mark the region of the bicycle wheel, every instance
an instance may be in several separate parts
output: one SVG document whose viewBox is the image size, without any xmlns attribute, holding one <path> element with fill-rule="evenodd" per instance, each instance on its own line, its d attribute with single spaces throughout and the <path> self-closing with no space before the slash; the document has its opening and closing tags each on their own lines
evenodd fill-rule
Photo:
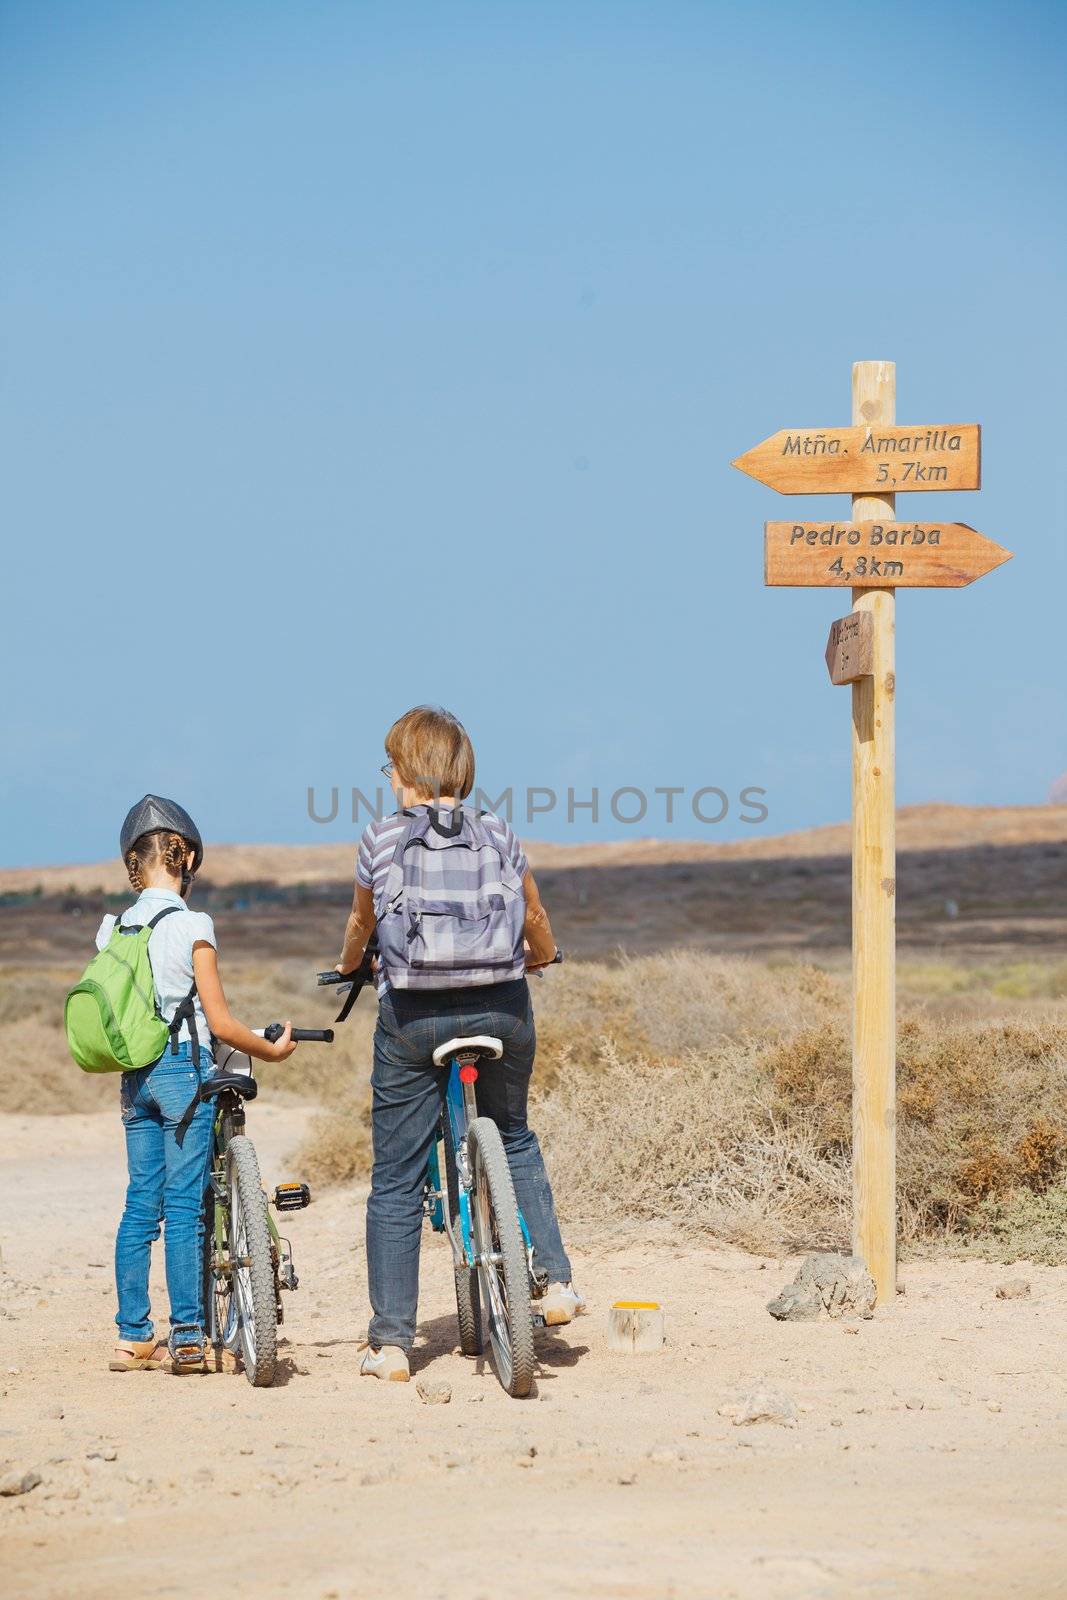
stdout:
<svg viewBox="0 0 1067 1600">
<path fill-rule="evenodd" d="M 248 1137 L 239 1134 L 230 1140 L 226 1156 L 230 1217 L 230 1254 L 234 1300 L 236 1304 L 237 1341 L 248 1381 L 259 1388 L 271 1385 L 277 1364 L 277 1306 L 274 1281 L 274 1268 L 266 1206 L 255 1149 Z"/>
<path fill-rule="evenodd" d="M 216 1272 L 212 1265 L 215 1252 L 216 1199 L 210 1187 L 205 1196 L 204 1221 L 203 1284 L 202 1290 L 205 1337 L 217 1352 L 222 1348 L 234 1351 L 238 1342 L 238 1309 L 233 1287 L 233 1276 L 227 1272 Z M 223 1208 L 223 1231 L 224 1253 L 228 1253 L 228 1246 L 225 1208 Z"/>
<path fill-rule="evenodd" d="M 483 1353 L 481 1306 L 477 1270 L 453 1264 L 461 1351 L 465 1356 L 476 1357 Z M 445 1178 L 450 1220 L 458 1235 L 460 1230 L 459 1213 L 459 1183 L 449 1119 L 446 1115 L 442 1122 L 445 1158 Z"/>
<path fill-rule="evenodd" d="M 534 1372 L 533 1322 L 526 1252 L 512 1180 L 499 1130 L 490 1118 L 478 1117 L 468 1130 L 468 1147 L 472 1172 L 472 1217 L 479 1284 L 488 1319 L 491 1354 L 499 1381 L 510 1396 L 523 1397 L 530 1393 Z"/>
</svg>

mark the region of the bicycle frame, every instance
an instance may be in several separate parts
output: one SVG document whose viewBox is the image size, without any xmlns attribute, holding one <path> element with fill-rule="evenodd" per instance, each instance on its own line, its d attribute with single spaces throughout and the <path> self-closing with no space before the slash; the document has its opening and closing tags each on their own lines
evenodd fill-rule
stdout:
<svg viewBox="0 0 1067 1600">
<path fill-rule="evenodd" d="M 208 1188 L 213 1198 L 213 1238 L 205 1240 L 205 1249 L 210 1251 L 209 1262 L 212 1273 L 230 1278 L 235 1265 L 247 1265 L 246 1261 L 233 1258 L 229 1253 L 230 1205 L 225 1179 L 226 1152 L 231 1139 L 245 1132 L 245 1107 L 241 1095 L 231 1092 L 218 1096 L 213 1129 L 212 1158 L 208 1176 Z M 295 1290 L 298 1280 L 293 1266 L 291 1243 L 280 1234 L 271 1212 L 267 1209 L 266 1220 L 271 1243 L 272 1264 L 274 1268 L 276 1312 L 279 1325 L 284 1322 L 284 1309 L 279 1290 L 283 1287 Z M 206 1335 L 211 1342 L 220 1342 L 223 1330 L 217 1327 L 217 1306 L 213 1295 L 210 1304 L 204 1307 Z M 238 1331 L 235 1323 L 225 1341 L 228 1348 L 236 1347 Z"/>
<path fill-rule="evenodd" d="M 448 1121 L 452 1148 L 455 1153 L 458 1184 L 458 1231 L 449 1213 L 447 1190 L 442 1181 L 437 1141 L 431 1148 L 425 1190 L 426 1211 L 434 1231 L 447 1233 L 457 1267 L 475 1268 L 477 1264 L 471 1219 L 470 1192 L 471 1177 L 467 1153 L 467 1127 L 478 1115 L 475 1088 L 479 1070 L 474 1064 L 464 1064 L 458 1056 L 451 1059 L 443 1115 Z M 524 1215 L 519 1207 L 519 1219 L 532 1281 L 536 1281 L 533 1263 L 533 1246 Z"/>
</svg>

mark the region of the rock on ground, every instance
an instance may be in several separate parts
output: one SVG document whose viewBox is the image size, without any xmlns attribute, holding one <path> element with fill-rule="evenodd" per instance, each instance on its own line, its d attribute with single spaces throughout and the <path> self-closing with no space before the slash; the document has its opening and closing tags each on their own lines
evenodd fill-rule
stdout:
<svg viewBox="0 0 1067 1600">
<path fill-rule="evenodd" d="M 1014 1278 L 1002 1281 L 996 1288 L 995 1294 L 998 1299 L 1017 1299 L 1031 1297 L 1031 1284 L 1024 1278 Z"/>
<path fill-rule="evenodd" d="M 429 1405 L 450 1403 L 452 1394 L 451 1384 L 443 1381 L 434 1381 L 420 1377 L 416 1383 L 416 1388 L 421 1400 Z"/>
<path fill-rule="evenodd" d="M 730 1416 L 735 1426 L 745 1426 L 762 1422 L 772 1423 L 795 1429 L 799 1422 L 798 1409 L 792 1398 L 782 1391 L 768 1384 L 762 1384 L 738 1401 L 720 1407 L 720 1414 Z"/>
<path fill-rule="evenodd" d="M 872 1317 L 876 1296 L 876 1287 L 861 1257 L 825 1252 L 807 1256 L 792 1282 L 766 1308 L 778 1320 L 804 1321 L 819 1319 L 824 1313 L 834 1318 L 848 1312 L 867 1318 Z"/>
<path fill-rule="evenodd" d="M 33 1469 L 23 1471 L 16 1470 L 8 1472 L 0 1480 L 0 1496 L 9 1497 L 28 1493 L 42 1483 L 42 1475 Z"/>
</svg>

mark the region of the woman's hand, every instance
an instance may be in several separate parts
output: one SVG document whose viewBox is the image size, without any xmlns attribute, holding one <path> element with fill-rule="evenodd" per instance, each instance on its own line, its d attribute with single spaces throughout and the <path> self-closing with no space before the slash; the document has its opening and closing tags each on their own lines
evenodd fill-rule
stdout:
<svg viewBox="0 0 1067 1600">
<path fill-rule="evenodd" d="M 273 1042 L 263 1040 L 263 1054 L 261 1058 L 267 1061 L 276 1062 L 287 1059 L 297 1048 L 297 1043 L 291 1039 L 292 1026 L 291 1019 L 284 1022 L 282 1034 Z"/>
<path fill-rule="evenodd" d="M 539 973 L 552 963 L 543 959 L 535 959 L 529 941 L 524 938 L 524 947 L 525 969 L 527 973 Z"/>
</svg>

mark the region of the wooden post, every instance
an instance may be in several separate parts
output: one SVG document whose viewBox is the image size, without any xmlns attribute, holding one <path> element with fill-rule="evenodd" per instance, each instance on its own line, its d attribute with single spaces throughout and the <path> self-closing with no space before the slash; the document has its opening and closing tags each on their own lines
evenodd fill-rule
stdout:
<svg viewBox="0 0 1067 1600">
<path fill-rule="evenodd" d="M 866 1262 L 882 1303 L 892 1303 L 896 1288 L 895 1115 L 896 1026 L 895 929 L 895 593 L 892 587 L 852 589 L 853 611 L 871 615 L 873 626 L 873 672 L 852 684 L 852 800 L 853 1102 L 853 1251 Z M 852 375 L 852 424 L 892 424 L 895 420 L 895 363 L 868 361 L 854 363 Z M 852 495 L 852 521 L 891 521 L 895 514 L 895 494 Z"/>
</svg>

